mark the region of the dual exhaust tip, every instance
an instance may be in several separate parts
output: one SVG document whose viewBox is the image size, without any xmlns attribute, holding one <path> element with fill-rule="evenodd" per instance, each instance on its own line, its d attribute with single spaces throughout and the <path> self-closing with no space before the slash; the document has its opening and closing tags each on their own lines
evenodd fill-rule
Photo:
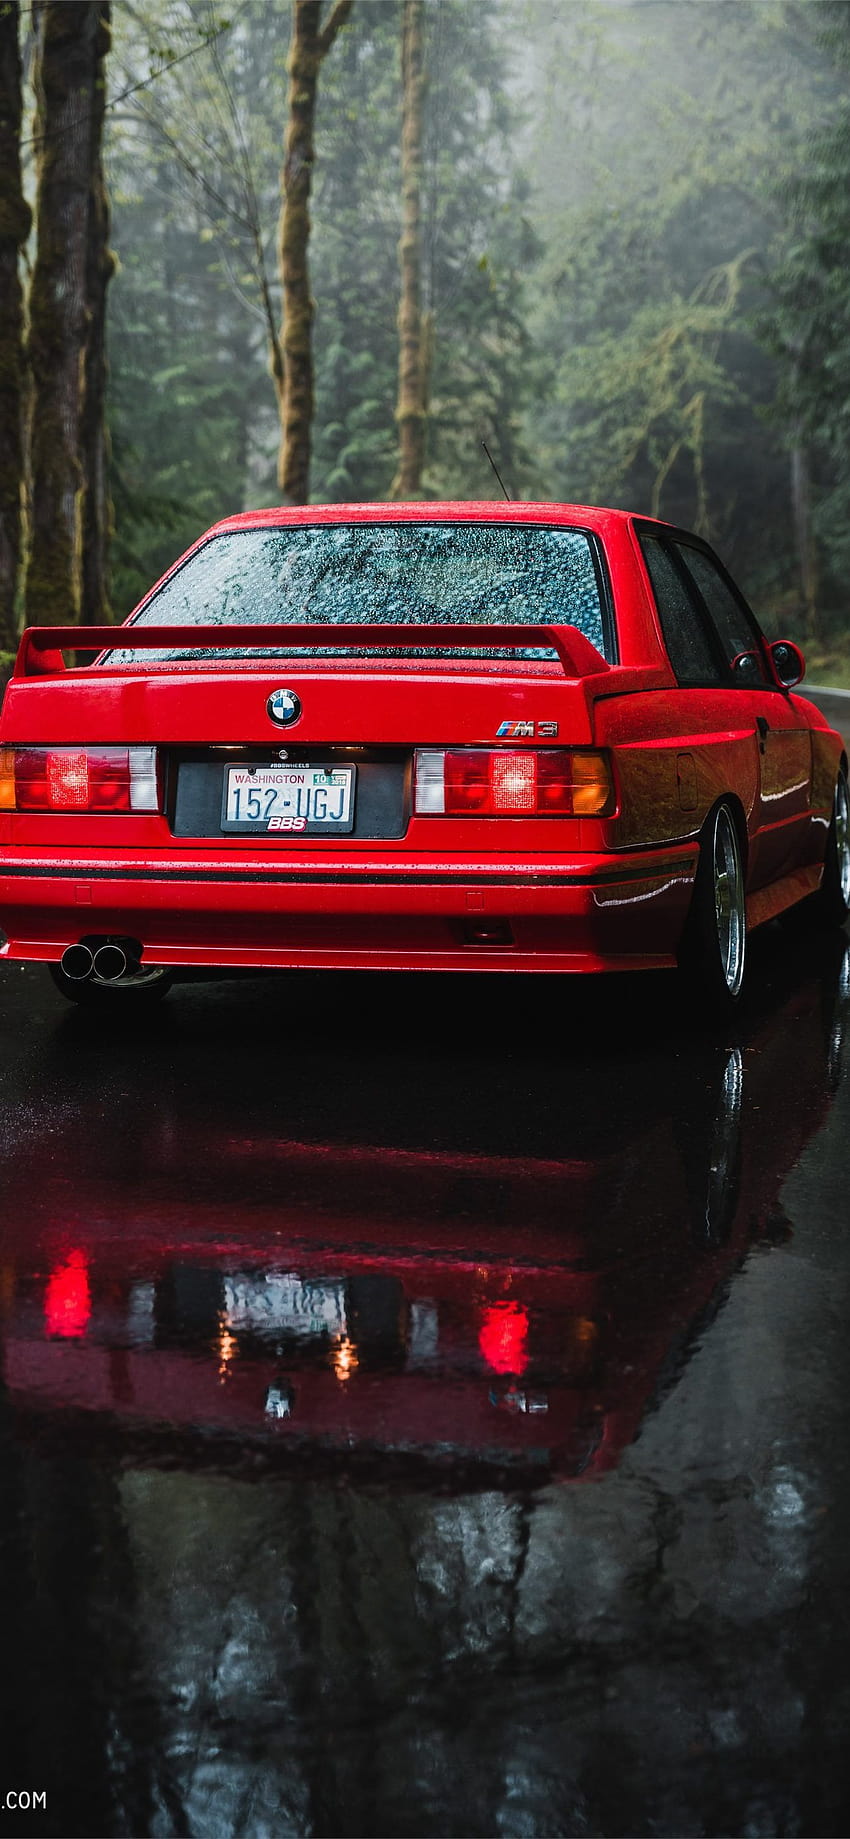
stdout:
<svg viewBox="0 0 850 1839">
<path fill-rule="evenodd" d="M 138 941 L 127 939 L 117 940 L 106 938 L 80 942 L 67 947 L 60 960 L 63 973 L 73 982 L 84 982 L 93 977 L 100 982 L 113 983 L 135 976 L 141 967 L 142 947 Z"/>
</svg>

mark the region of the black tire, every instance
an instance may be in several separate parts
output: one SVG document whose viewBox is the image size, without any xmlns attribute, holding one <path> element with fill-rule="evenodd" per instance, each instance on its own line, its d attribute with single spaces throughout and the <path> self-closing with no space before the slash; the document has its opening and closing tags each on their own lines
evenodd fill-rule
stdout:
<svg viewBox="0 0 850 1839">
<path fill-rule="evenodd" d="M 743 989 L 747 941 L 744 873 L 737 825 L 730 806 L 722 802 L 712 811 L 703 829 L 691 908 L 680 956 L 680 965 L 702 1008 L 722 1012 L 736 1005 Z"/>
<path fill-rule="evenodd" d="M 839 769 L 834 794 L 832 818 L 829 827 L 822 884 L 814 899 L 817 918 L 823 923 L 842 925 L 850 913 L 850 794 L 847 772 L 843 765 Z"/>
<path fill-rule="evenodd" d="M 103 981 L 93 976 L 83 980 L 69 978 L 59 964 L 49 964 L 48 969 L 55 986 L 66 1000 L 85 1008 L 103 1014 L 117 1017 L 144 1013 L 156 1007 L 171 988 L 172 974 L 167 969 L 159 967 L 143 968 L 134 976 L 114 981 Z"/>
</svg>

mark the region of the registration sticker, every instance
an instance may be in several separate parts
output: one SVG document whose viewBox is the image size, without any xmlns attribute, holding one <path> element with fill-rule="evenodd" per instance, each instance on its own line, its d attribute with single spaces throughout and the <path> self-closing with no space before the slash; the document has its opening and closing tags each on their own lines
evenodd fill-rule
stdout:
<svg viewBox="0 0 850 1839">
<path fill-rule="evenodd" d="M 221 830 L 233 832 L 316 834 L 335 834 L 349 832 L 353 829 L 356 768 L 352 765 L 339 766 L 289 762 L 285 764 L 273 764 L 230 766 L 225 769 Z"/>
</svg>

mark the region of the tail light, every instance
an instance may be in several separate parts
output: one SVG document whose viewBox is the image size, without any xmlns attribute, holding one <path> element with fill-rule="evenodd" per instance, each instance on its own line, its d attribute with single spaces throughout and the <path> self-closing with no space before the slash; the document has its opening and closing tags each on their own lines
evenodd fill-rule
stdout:
<svg viewBox="0 0 850 1839">
<path fill-rule="evenodd" d="M 156 748 L 148 746 L 114 747 L 32 747 L 0 750 L 0 809 L 28 812 L 157 812 L 161 807 Z"/>
<path fill-rule="evenodd" d="M 418 814 L 497 816 L 503 815 L 560 816 L 604 816 L 614 809 L 614 791 L 609 758 L 602 752 L 569 749 L 521 750 L 468 748 L 448 751 L 421 750 L 416 753 L 415 809 Z"/>
</svg>

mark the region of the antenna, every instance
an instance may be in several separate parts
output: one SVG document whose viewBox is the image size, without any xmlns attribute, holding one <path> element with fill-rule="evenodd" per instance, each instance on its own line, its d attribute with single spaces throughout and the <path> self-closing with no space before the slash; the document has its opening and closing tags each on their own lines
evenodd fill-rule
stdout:
<svg viewBox="0 0 850 1839">
<path fill-rule="evenodd" d="M 481 445 L 501 488 L 506 501 L 511 502 L 510 494 L 506 488 L 498 469 L 485 440 L 482 437 Z"/>
</svg>

